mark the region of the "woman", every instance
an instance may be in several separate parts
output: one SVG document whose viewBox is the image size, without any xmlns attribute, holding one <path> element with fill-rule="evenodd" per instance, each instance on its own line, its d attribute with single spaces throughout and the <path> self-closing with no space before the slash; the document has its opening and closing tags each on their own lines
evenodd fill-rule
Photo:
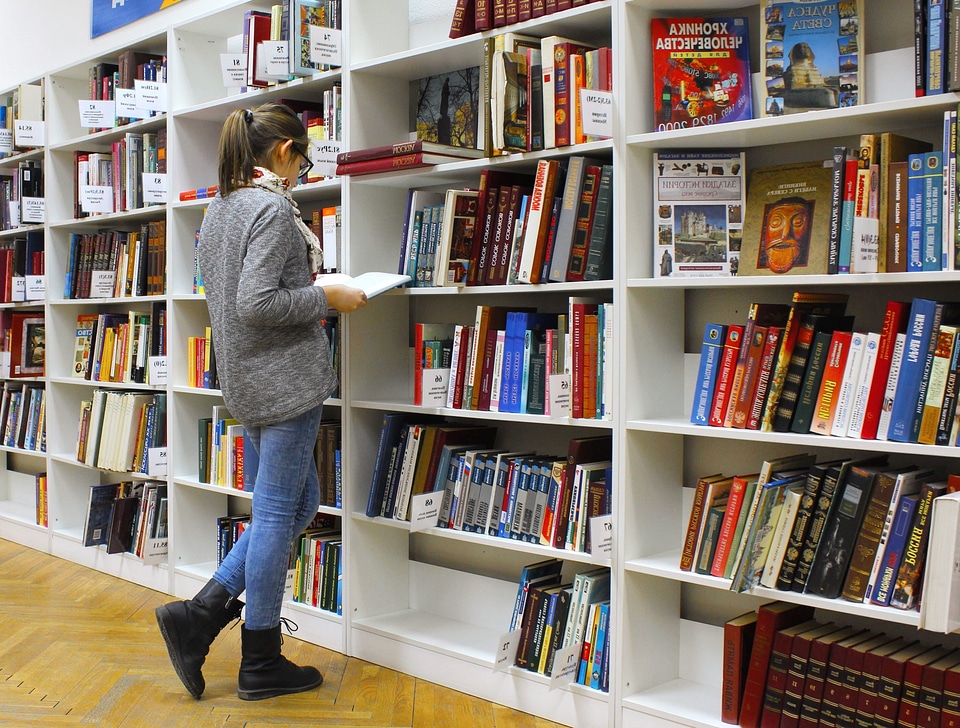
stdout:
<svg viewBox="0 0 960 728">
<path fill-rule="evenodd" d="M 320 495 L 313 453 L 324 401 L 337 386 L 322 322 L 329 306 L 347 314 L 366 304 L 363 292 L 342 286 L 314 287 L 312 278 L 322 270 L 322 246 L 302 220 L 288 189 L 311 168 L 307 135 L 295 113 L 283 104 L 269 103 L 256 108 L 234 111 L 224 123 L 219 146 L 219 195 L 210 203 L 201 228 L 199 254 L 223 398 L 232 416 L 243 423 L 260 461 L 253 488 L 251 523 L 210 580 L 192 600 L 160 606 L 155 613 L 173 665 L 188 691 L 199 700 L 205 684 L 200 670 L 213 639 L 226 624 L 239 617 L 243 604 L 236 598 L 246 589 L 247 599 L 237 694 L 241 699 L 256 700 L 313 689 L 322 683 L 322 676 L 314 667 L 299 667 L 281 656 L 280 612 L 291 544 L 316 515 Z"/>
</svg>

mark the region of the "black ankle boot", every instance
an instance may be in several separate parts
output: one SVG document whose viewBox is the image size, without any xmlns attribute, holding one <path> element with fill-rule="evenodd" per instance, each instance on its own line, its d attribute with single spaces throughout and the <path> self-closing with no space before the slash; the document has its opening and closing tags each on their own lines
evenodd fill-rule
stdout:
<svg viewBox="0 0 960 728">
<path fill-rule="evenodd" d="M 243 700 L 259 700 L 287 694 L 303 692 L 320 686 L 324 680 L 321 674 L 315 667 L 299 667 L 281 655 L 281 628 L 278 624 L 275 628 L 263 630 L 248 630 L 245 626 L 241 626 L 242 656 L 238 681 L 238 697 Z"/>
<path fill-rule="evenodd" d="M 212 578 L 195 597 L 188 601 L 175 602 L 156 608 L 155 614 L 172 663 L 180 680 L 194 698 L 199 699 L 204 691 L 205 683 L 201 669 L 212 642 L 223 628 L 233 620 L 239 619 L 244 603 L 231 596 L 223 586 Z"/>
</svg>

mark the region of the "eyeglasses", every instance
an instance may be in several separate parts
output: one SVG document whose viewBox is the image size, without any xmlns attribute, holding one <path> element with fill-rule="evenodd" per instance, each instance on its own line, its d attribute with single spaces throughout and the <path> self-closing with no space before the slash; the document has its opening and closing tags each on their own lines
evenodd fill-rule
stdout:
<svg viewBox="0 0 960 728">
<path fill-rule="evenodd" d="M 314 164 L 304 150 L 303 152 L 298 146 L 293 146 L 296 153 L 302 157 L 304 161 L 299 165 L 298 179 L 304 180 L 314 166 Z"/>
</svg>

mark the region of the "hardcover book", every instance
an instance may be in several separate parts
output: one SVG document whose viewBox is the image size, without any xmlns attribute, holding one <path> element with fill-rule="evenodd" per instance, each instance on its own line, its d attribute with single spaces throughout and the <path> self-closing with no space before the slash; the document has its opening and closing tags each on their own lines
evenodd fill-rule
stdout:
<svg viewBox="0 0 960 728">
<path fill-rule="evenodd" d="M 478 133 L 480 113 L 479 97 L 480 87 L 480 66 L 473 66 L 449 72 L 420 78 L 410 83 L 410 115 L 411 129 L 416 139 L 455 147 L 470 148 L 483 148 Z"/>
<path fill-rule="evenodd" d="M 738 275 L 746 191 L 744 153 L 695 152 L 663 152 L 654 154 L 653 174 L 654 190 L 654 253 L 653 268 L 655 277 L 706 277 Z"/>
<path fill-rule="evenodd" d="M 721 718 L 724 723 L 737 724 L 742 696 L 749 665 L 749 660 L 757 625 L 758 614 L 754 611 L 746 613 L 724 623 L 724 633 Z"/>
<path fill-rule="evenodd" d="M 743 241 L 738 275 L 801 275 L 824 274 L 828 272 L 832 176 L 830 160 L 787 164 L 758 168 L 751 171 L 746 202 L 746 214 L 743 226 Z"/>
<path fill-rule="evenodd" d="M 654 18 L 650 21 L 653 65 L 654 111 L 657 131 L 681 129 L 753 118 L 748 26 L 747 17 L 685 17 L 681 18 Z"/>
<path fill-rule="evenodd" d="M 812 110 L 848 107 L 863 103 L 863 18 L 865 2 L 861 0 L 765 0 L 761 5 L 761 66 L 764 82 L 759 91 L 762 116 L 778 116 Z"/>
</svg>

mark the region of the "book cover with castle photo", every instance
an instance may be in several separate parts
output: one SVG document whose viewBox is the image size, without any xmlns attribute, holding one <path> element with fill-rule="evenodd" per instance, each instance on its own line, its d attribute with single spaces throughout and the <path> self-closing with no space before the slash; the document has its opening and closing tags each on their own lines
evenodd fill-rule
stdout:
<svg viewBox="0 0 960 728">
<path fill-rule="evenodd" d="M 654 218 L 654 253 L 653 268 L 655 277 L 707 277 L 736 275 L 739 263 L 745 196 L 744 154 L 740 152 L 673 152 L 655 154 L 653 162 Z"/>
<path fill-rule="evenodd" d="M 848 107 L 863 103 L 863 0 L 765 0 L 761 5 L 761 67 L 763 79 L 759 93 L 761 101 L 760 113 L 764 116 L 778 116 L 812 110 Z"/>
</svg>

